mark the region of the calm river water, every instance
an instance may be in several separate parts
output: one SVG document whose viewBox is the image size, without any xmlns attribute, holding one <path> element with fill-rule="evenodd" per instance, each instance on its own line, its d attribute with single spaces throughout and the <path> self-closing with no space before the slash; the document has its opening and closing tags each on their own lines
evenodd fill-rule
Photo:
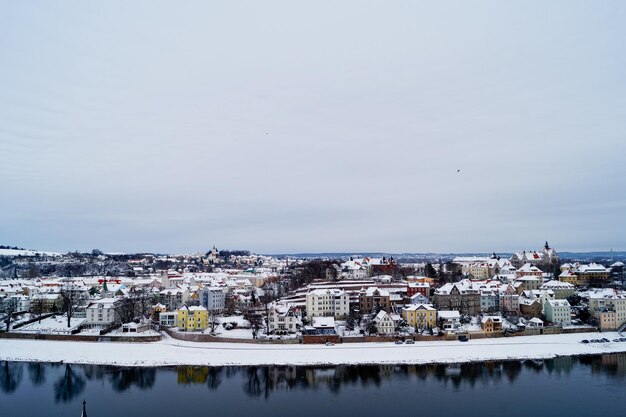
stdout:
<svg viewBox="0 0 626 417">
<path fill-rule="evenodd" d="M 626 353 L 597 356 L 567 357 L 542 361 L 517 361 L 474 363 L 455 366 L 433 365 L 406 366 L 268 367 L 221 367 L 124 368 L 104 366 L 0 362 L 0 417 L 39 416 L 80 416 L 82 400 L 86 400 L 89 417 L 135 416 L 166 417 L 189 416 L 316 416 L 397 416 L 401 415 L 482 417 L 489 416 L 557 417 L 626 415 Z"/>
</svg>

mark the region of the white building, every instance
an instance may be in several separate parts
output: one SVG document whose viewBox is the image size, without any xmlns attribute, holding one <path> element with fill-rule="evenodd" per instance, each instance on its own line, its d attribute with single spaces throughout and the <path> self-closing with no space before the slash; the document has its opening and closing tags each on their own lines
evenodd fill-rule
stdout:
<svg viewBox="0 0 626 417">
<path fill-rule="evenodd" d="M 383 310 L 381 310 L 376 316 L 373 321 L 375 322 L 378 333 L 385 335 L 394 334 L 396 325 L 394 319 L 388 313 Z"/>
<path fill-rule="evenodd" d="M 200 297 L 202 307 L 203 306 L 211 313 L 221 313 L 225 308 L 225 304 L 226 294 L 221 288 L 217 287 L 204 287 L 201 292 Z"/>
<path fill-rule="evenodd" d="M 342 263 L 340 268 L 341 274 L 341 278 L 346 279 L 352 280 L 356 280 L 365 279 L 368 274 L 367 268 L 363 264 L 363 259 L 357 259 L 355 260 L 350 260 Z"/>
<path fill-rule="evenodd" d="M 86 319 L 85 324 L 90 327 L 100 327 L 104 328 L 121 321 L 118 313 L 116 310 L 122 302 L 118 299 L 114 298 L 105 298 L 96 301 L 90 302 L 86 308 Z"/>
<path fill-rule="evenodd" d="M 571 323 L 571 308 L 569 302 L 566 300 L 547 300 L 544 305 L 544 313 L 546 320 L 555 324 L 570 325 Z"/>
<path fill-rule="evenodd" d="M 173 327 L 177 326 L 178 312 L 174 311 L 175 312 L 161 312 L 159 315 L 159 322 L 160 326 L 165 327 Z"/>
<path fill-rule="evenodd" d="M 318 317 L 334 317 L 338 319 L 345 318 L 349 315 L 349 296 L 345 291 L 338 289 L 316 289 L 308 292 L 306 296 L 306 310 L 307 318 Z"/>
<path fill-rule="evenodd" d="M 619 329 L 622 325 L 626 323 L 626 292 L 617 291 L 610 289 L 604 289 L 589 292 L 589 311 L 591 315 L 599 321 L 600 328 L 602 331 Z"/>
<path fill-rule="evenodd" d="M 292 307 L 274 303 L 269 306 L 268 325 L 269 332 L 275 334 L 283 334 L 296 333 L 298 329 L 302 324 L 299 311 Z"/>
<path fill-rule="evenodd" d="M 159 302 L 167 306 L 168 310 L 173 310 L 177 309 L 188 302 L 190 295 L 188 289 L 178 288 L 172 288 L 163 290 L 159 294 Z"/>
<path fill-rule="evenodd" d="M 451 311 L 437 311 L 438 322 L 440 322 L 442 326 L 442 329 L 448 331 L 452 331 L 460 327 L 460 312 L 457 310 L 453 310 Z"/>
</svg>

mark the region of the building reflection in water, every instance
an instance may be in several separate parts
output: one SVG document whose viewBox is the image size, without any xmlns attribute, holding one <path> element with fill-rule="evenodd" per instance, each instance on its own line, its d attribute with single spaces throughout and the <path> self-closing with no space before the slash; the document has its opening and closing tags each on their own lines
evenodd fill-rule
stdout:
<svg viewBox="0 0 626 417">
<path fill-rule="evenodd" d="M 153 389 L 158 373 L 161 378 L 170 378 L 175 373 L 177 383 L 183 385 L 204 385 L 210 390 L 218 390 L 224 382 L 230 379 L 241 381 L 242 392 L 251 397 L 269 398 L 272 393 L 280 391 L 325 389 L 332 393 L 340 393 L 342 389 L 353 387 L 379 387 L 388 382 L 401 380 L 407 383 L 432 380 L 455 389 L 462 386 L 491 385 L 506 381 L 512 385 L 522 373 L 569 374 L 575 367 L 588 368 L 592 374 L 601 373 L 613 378 L 625 379 L 626 373 L 626 354 L 611 354 L 598 356 L 562 357 L 547 360 L 497 361 L 451 365 L 387 365 L 381 366 L 369 365 L 353 366 L 303 367 L 291 366 L 221 367 L 185 366 L 165 368 L 116 367 L 110 366 L 0 362 L 0 392 L 8 394 L 15 392 L 24 380 L 25 368 L 28 375 L 27 381 L 33 386 L 40 386 L 52 379 L 55 402 L 69 402 L 81 395 L 84 391 L 88 381 L 100 381 L 109 384 L 114 391 L 123 392 L 133 387 L 143 390 Z"/>
</svg>

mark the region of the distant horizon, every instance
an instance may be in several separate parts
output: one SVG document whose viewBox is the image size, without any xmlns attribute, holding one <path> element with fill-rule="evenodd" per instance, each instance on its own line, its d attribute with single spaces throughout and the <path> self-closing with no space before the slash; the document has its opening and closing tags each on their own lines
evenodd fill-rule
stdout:
<svg viewBox="0 0 626 417">
<path fill-rule="evenodd" d="M 222 247 L 215 245 L 219 251 L 223 250 L 230 251 L 249 251 L 251 254 L 269 256 L 306 255 L 339 255 L 344 256 L 370 254 L 385 254 L 398 255 L 402 254 L 411 255 L 445 254 L 460 255 L 490 255 L 495 252 L 496 254 L 510 254 L 525 251 L 541 251 L 544 247 L 513 250 L 467 251 L 326 251 L 322 250 L 314 251 L 297 251 L 269 252 L 255 251 L 249 248 L 241 247 Z M 21 250 L 65 254 L 77 252 L 80 253 L 89 253 L 95 250 L 99 250 L 106 254 L 112 255 L 117 254 L 123 255 L 142 254 L 153 254 L 172 255 L 202 253 L 209 253 L 214 245 L 209 246 L 208 249 L 201 249 L 185 251 L 152 251 L 148 250 L 132 251 L 106 250 L 99 247 L 95 247 L 86 250 L 76 249 L 69 250 L 39 249 L 29 248 L 22 245 L 13 245 L 2 243 L 0 246 L 6 246 L 17 247 Z M 626 249 L 612 249 L 572 250 L 566 249 L 560 250 L 550 245 L 558 253 L 586 254 L 599 253 L 626 253 Z"/>
</svg>

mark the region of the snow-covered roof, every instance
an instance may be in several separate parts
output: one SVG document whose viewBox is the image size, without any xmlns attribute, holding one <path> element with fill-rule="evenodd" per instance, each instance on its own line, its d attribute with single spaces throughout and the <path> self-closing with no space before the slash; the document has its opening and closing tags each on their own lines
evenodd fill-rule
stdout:
<svg viewBox="0 0 626 417">
<path fill-rule="evenodd" d="M 390 320 L 391 318 L 388 313 L 384 310 L 382 310 L 375 316 L 374 321 L 376 321 L 377 322 L 384 319 L 385 317 L 389 317 Z"/>
<path fill-rule="evenodd" d="M 452 310 L 450 311 L 438 311 L 437 315 L 438 315 L 439 318 L 443 318 L 445 320 L 456 319 L 460 319 L 460 312 L 456 310 Z"/>
<path fill-rule="evenodd" d="M 207 309 L 205 307 L 201 306 L 184 306 L 180 308 L 179 311 L 185 310 L 190 311 L 207 311 Z"/>
<path fill-rule="evenodd" d="M 570 305 L 568 301 L 566 300 L 547 300 L 547 303 L 554 307 L 570 307 Z"/>
<path fill-rule="evenodd" d="M 424 310 L 432 311 L 436 311 L 436 309 L 431 305 L 433 304 L 415 304 L 413 305 L 407 305 L 403 307 L 403 310 L 409 311 Z"/>
<path fill-rule="evenodd" d="M 102 299 L 93 301 L 88 304 L 87 308 L 97 307 L 101 304 L 104 309 L 110 308 L 114 308 L 115 307 L 115 303 L 119 301 L 119 299 L 115 298 L 104 298 Z"/>
<path fill-rule="evenodd" d="M 563 282 L 555 280 L 550 280 L 542 285 L 540 289 L 574 289 L 575 287 L 574 285 L 566 282 Z"/>
<path fill-rule="evenodd" d="M 377 288 L 379 287 L 368 287 L 365 291 L 365 295 L 368 296 L 377 296 L 375 295 L 382 296 L 389 296 L 390 294 L 388 290 Z"/>
<path fill-rule="evenodd" d="M 312 326 L 315 328 L 334 328 L 335 326 L 335 322 L 334 317 L 312 317 Z"/>
<path fill-rule="evenodd" d="M 483 324 L 489 321 L 490 320 L 494 322 L 494 323 L 498 323 L 502 321 L 502 318 L 499 316 L 485 316 L 481 319 L 481 323 L 483 323 Z"/>
<path fill-rule="evenodd" d="M 522 272 L 527 273 L 525 272 L 532 273 L 541 273 L 542 271 L 537 267 L 529 263 L 525 263 L 518 271 L 518 272 Z"/>
<path fill-rule="evenodd" d="M 585 265 L 583 264 L 579 266 L 576 270 L 581 273 L 602 272 L 608 272 L 608 269 L 602 265 L 597 264 L 592 262 L 591 264 Z"/>
</svg>

